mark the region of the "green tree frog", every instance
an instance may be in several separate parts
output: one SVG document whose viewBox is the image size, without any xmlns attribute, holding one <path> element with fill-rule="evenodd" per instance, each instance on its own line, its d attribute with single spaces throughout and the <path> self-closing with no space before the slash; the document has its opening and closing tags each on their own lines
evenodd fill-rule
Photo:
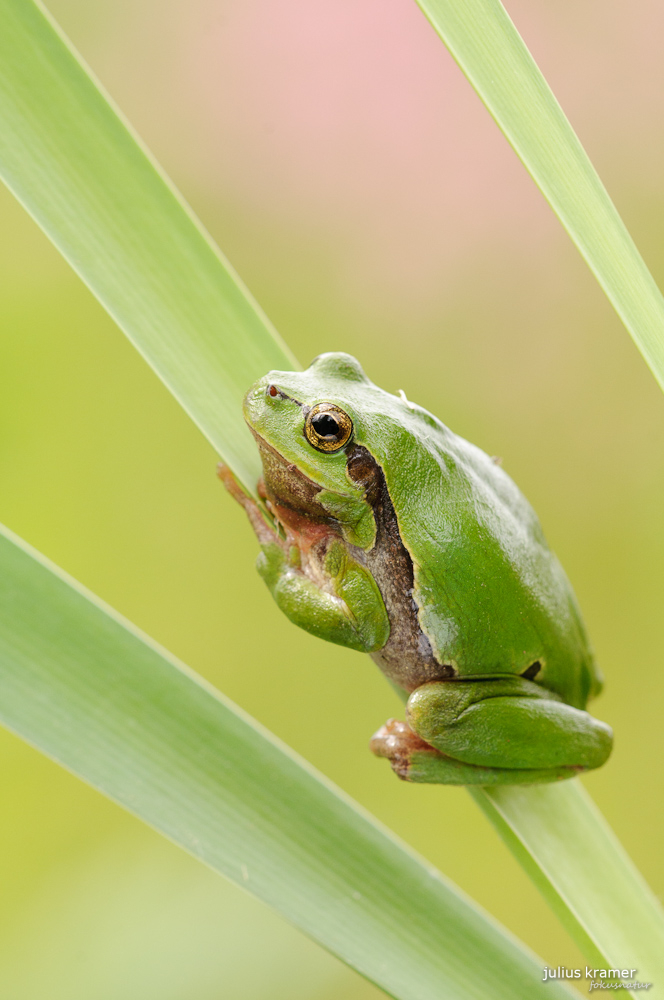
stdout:
<svg viewBox="0 0 664 1000">
<path fill-rule="evenodd" d="M 560 565 L 548 547 L 534 510 L 495 460 L 453 432 L 425 409 L 371 383 L 354 357 L 343 353 L 324 353 L 303 372 L 271 371 L 248 391 L 244 403 L 245 418 L 259 448 L 264 472 L 256 501 L 246 495 L 223 465 L 219 475 L 246 510 L 261 545 L 257 566 L 279 607 L 295 624 L 322 638 L 369 654 L 406 699 L 405 721 L 389 720 L 370 740 L 374 754 L 388 758 L 399 777 L 416 782 L 481 785 L 547 782 L 603 765 L 612 747 L 612 729 L 585 711 L 587 700 L 599 692 L 601 683 L 572 589 Z"/>
</svg>

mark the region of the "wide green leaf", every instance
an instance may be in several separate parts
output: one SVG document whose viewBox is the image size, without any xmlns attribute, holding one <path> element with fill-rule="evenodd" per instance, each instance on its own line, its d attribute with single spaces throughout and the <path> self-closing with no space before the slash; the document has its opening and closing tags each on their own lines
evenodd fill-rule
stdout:
<svg viewBox="0 0 664 1000">
<path fill-rule="evenodd" d="M 500 998 L 569 997 L 558 984 L 542 984 L 542 965 L 417 856 L 308 765 L 163 650 L 4 529 L 0 533 L 0 719 L 2 723 L 209 865 L 258 896 L 393 997 L 414 1000 L 439 998 Z"/>
<path fill-rule="evenodd" d="M 500 0 L 416 0 L 525 165 L 595 275 L 664 390 L 664 299 L 577 137 Z"/>
<path fill-rule="evenodd" d="M 269 369 L 298 366 L 250 294 L 131 130 L 42 11 L 29 0 L 0 0 L 0 176 L 71 264 L 249 490 L 254 490 L 260 467 L 254 446 L 241 417 L 241 399 L 248 386 Z"/>
</svg>

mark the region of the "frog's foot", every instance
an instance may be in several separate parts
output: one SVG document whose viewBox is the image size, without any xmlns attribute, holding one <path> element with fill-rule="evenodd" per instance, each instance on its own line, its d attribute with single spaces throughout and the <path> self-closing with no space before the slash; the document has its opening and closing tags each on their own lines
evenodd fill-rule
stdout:
<svg viewBox="0 0 664 1000">
<path fill-rule="evenodd" d="M 439 752 L 415 733 L 408 724 L 393 718 L 387 721 L 372 737 L 369 745 L 372 752 L 377 756 L 387 758 L 396 774 L 404 780 L 410 780 L 411 762 L 416 754 L 428 754 L 437 757 L 442 756 Z"/>
<path fill-rule="evenodd" d="M 268 516 L 257 502 L 243 490 L 228 466 L 220 462 L 217 467 L 217 474 L 230 494 L 244 509 L 261 545 L 267 545 L 274 544 L 279 541 L 278 536 L 273 524 L 268 523 Z M 265 490 L 262 478 L 258 483 L 257 490 L 259 497 L 264 498 Z"/>
</svg>

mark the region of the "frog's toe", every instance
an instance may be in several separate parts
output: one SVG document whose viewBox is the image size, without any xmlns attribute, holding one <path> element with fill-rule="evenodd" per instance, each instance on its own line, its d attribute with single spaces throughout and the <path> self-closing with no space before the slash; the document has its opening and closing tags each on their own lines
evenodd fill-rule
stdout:
<svg viewBox="0 0 664 1000">
<path fill-rule="evenodd" d="M 429 752 L 439 756 L 438 752 L 415 733 L 408 724 L 402 721 L 392 718 L 387 721 L 372 737 L 369 744 L 371 751 L 377 756 L 387 758 L 396 774 L 404 780 L 409 779 L 412 758 L 415 753 Z"/>
<path fill-rule="evenodd" d="M 562 767 L 546 769 L 510 769 L 476 766 L 448 757 L 430 745 L 414 732 L 407 723 L 395 719 L 391 719 L 375 733 L 370 742 L 370 749 L 378 756 L 387 758 L 396 774 L 403 780 L 414 783 L 433 783 L 455 785 L 474 785 L 487 786 L 501 784 L 530 784 L 554 781 L 573 776 L 578 769 L 571 767 Z"/>
</svg>

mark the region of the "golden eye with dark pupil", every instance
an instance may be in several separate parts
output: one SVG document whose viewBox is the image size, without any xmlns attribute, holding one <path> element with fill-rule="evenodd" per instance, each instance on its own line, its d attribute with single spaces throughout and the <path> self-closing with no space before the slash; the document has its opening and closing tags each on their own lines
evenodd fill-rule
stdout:
<svg viewBox="0 0 664 1000">
<path fill-rule="evenodd" d="M 316 432 L 320 437 L 337 439 L 340 434 L 340 427 L 336 418 L 328 413 L 318 413 L 312 420 L 312 426 Z"/>
<path fill-rule="evenodd" d="M 348 443 L 352 434 L 353 426 L 351 418 L 342 410 L 334 404 L 328 403 L 320 403 L 313 407 L 307 415 L 304 428 L 306 438 L 313 447 L 322 452 L 335 452 Z"/>
</svg>

